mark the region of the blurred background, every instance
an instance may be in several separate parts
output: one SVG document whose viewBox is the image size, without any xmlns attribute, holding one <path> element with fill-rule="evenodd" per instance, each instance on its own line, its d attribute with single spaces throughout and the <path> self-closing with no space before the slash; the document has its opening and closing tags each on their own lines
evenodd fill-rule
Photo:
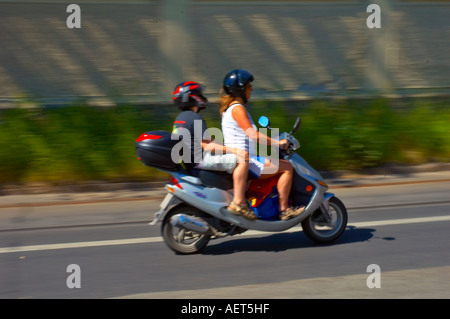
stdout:
<svg viewBox="0 0 450 319">
<path fill-rule="evenodd" d="M 299 153 L 319 170 L 356 170 L 393 164 L 410 165 L 450 161 L 450 57 L 450 1 L 395 1 L 381 0 L 359 1 L 222 1 L 209 0 L 133 1 L 115 0 L 85 1 L 22 1 L 0 1 L 0 185 L 43 182 L 48 183 L 71 183 L 88 180 L 143 181 L 164 178 L 164 174 L 141 164 L 135 159 L 134 141 L 143 132 L 159 129 L 169 130 L 178 111 L 171 103 L 171 91 L 180 81 L 193 80 L 206 84 L 210 107 L 202 113 L 210 127 L 220 127 L 218 108 L 215 103 L 225 74 L 234 68 L 245 68 L 255 75 L 254 89 L 249 109 L 255 121 L 260 115 L 270 116 L 273 126 L 285 131 L 291 128 L 296 116 L 302 116 L 303 124 L 297 135 L 303 145 Z M 66 12 L 67 6 L 74 2 L 81 7 L 81 28 L 68 29 L 66 22 L 71 13 Z M 365 21 L 372 14 L 365 11 L 370 3 L 381 7 L 381 28 L 369 29 Z"/>
</svg>

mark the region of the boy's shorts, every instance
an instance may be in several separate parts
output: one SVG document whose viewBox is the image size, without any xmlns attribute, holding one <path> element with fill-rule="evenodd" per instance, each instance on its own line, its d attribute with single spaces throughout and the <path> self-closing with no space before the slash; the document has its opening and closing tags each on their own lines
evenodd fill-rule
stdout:
<svg viewBox="0 0 450 319">
<path fill-rule="evenodd" d="M 224 171 L 231 174 L 236 166 L 237 162 L 237 155 L 233 154 L 214 155 L 208 152 L 206 152 L 201 163 L 199 163 L 196 167 L 200 169 L 218 171 Z M 249 173 L 253 175 L 255 178 L 259 178 L 261 175 L 265 166 L 265 157 L 255 156 L 251 156 L 249 159 Z"/>
<path fill-rule="evenodd" d="M 214 155 L 209 152 L 205 152 L 204 156 L 201 163 L 199 163 L 196 167 L 200 169 L 218 171 L 224 171 L 231 174 L 236 166 L 237 162 L 237 155 L 233 154 L 222 154 Z"/>
</svg>

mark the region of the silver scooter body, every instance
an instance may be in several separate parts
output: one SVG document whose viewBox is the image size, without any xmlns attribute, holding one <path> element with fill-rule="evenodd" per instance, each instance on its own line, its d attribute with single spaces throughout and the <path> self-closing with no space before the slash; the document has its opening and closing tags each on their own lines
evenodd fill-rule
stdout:
<svg viewBox="0 0 450 319">
<path fill-rule="evenodd" d="M 299 224 L 322 206 L 326 210 L 328 210 L 328 202 L 335 194 L 325 192 L 328 188 L 319 173 L 310 166 L 301 156 L 294 152 L 291 152 L 283 158 L 287 160 L 292 164 L 296 175 L 297 174 L 314 186 L 314 191 L 302 214 L 289 220 L 284 221 L 280 220 L 265 220 L 259 219 L 252 221 L 240 216 L 228 212 L 226 208 L 233 199 L 232 189 L 228 190 L 223 190 L 218 188 L 205 186 L 199 178 L 178 172 L 168 172 L 178 181 L 178 185 L 167 184 L 166 187 L 168 194 L 161 204 L 160 209 L 155 215 L 154 219 L 149 225 L 154 225 L 163 220 L 165 216 L 174 205 L 178 205 L 184 203 L 197 208 L 206 213 L 214 217 L 245 229 L 273 232 L 283 231 L 291 228 Z"/>
</svg>

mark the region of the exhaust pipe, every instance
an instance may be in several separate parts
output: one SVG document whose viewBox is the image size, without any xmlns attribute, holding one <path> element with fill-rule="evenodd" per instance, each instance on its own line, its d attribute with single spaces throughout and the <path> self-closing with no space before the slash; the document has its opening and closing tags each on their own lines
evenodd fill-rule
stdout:
<svg viewBox="0 0 450 319">
<path fill-rule="evenodd" d="M 204 221 L 199 218 L 196 217 L 183 214 L 177 214 L 172 217 L 170 222 L 172 226 L 177 227 L 183 228 L 188 230 L 203 234 L 208 232 L 210 229 L 208 224 Z"/>
</svg>

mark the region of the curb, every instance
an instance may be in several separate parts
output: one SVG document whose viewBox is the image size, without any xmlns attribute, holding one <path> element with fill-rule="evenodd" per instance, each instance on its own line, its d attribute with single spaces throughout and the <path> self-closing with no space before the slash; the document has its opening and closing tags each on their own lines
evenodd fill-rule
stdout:
<svg viewBox="0 0 450 319">
<path fill-rule="evenodd" d="M 164 185 L 167 181 L 113 183 L 109 182 L 95 181 L 70 185 L 51 186 L 43 184 L 32 184 L 25 186 L 12 186 L 0 188 L 0 201 L 3 196 L 3 204 L 0 204 L 0 208 L 6 208 L 40 206 L 67 205 L 96 203 L 153 200 L 159 200 L 165 197 Z M 320 172 L 328 184 L 331 192 L 336 189 L 391 186 L 399 185 L 422 184 L 441 182 L 450 182 L 450 163 L 440 163 L 422 165 L 414 167 L 388 167 L 366 170 L 362 172 L 343 171 L 335 172 Z"/>
<path fill-rule="evenodd" d="M 320 171 L 321 175 L 326 179 L 332 179 L 344 177 L 349 175 L 358 176 L 393 175 L 408 175 L 420 173 L 428 173 L 446 171 L 450 171 L 450 163 L 431 163 L 423 164 L 412 166 L 393 164 L 388 163 L 381 166 L 372 168 L 368 168 L 360 170 L 354 171 L 349 170 L 329 171 Z"/>
<path fill-rule="evenodd" d="M 45 183 L 32 183 L 25 185 L 14 184 L 6 185 L 0 185 L 0 196 L 11 195 L 24 195 L 74 193 L 99 192 L 105 192 L 143 190 L 149 190 L 163 188 L 168 179 L 149 182 L 112 182 L 98 181 L 80 182 L 68 185 L 53 185 Z M 390 177 L 399 178 L 412 178 L 414 174 L 450 171 L 450 163 L 430 163 L 414 166 L 409 166 L 389 164 L 374 168 L 369 168 L 357 171 L 344 170 L 338 171 L 318 171 L 328 184 L 338 187 L 345 187 L 364 186 L 354 182 L 363 179 L 374 179 L 382 176 L 386 178 Z M 380 183 L 373 183 L 378 185 Z"/>
<path fill-rule="evenodd" d="M 105 182 L 101 181 L 87 182 L 82 182 L 69 185 L 53 185 L 45 183 L 30 183 L 26 185 L 15 185 L 13 184 L 0 186 L 0 196 L 17 195 L 26 195 L 49 194 L 79 193 L 100 192 L 110 192 L 130 190 L 130 191 L 137 190 L 150 190 L 164 187 L 166 180 L 162 181 L 146 182 Z"/>
</svg>

